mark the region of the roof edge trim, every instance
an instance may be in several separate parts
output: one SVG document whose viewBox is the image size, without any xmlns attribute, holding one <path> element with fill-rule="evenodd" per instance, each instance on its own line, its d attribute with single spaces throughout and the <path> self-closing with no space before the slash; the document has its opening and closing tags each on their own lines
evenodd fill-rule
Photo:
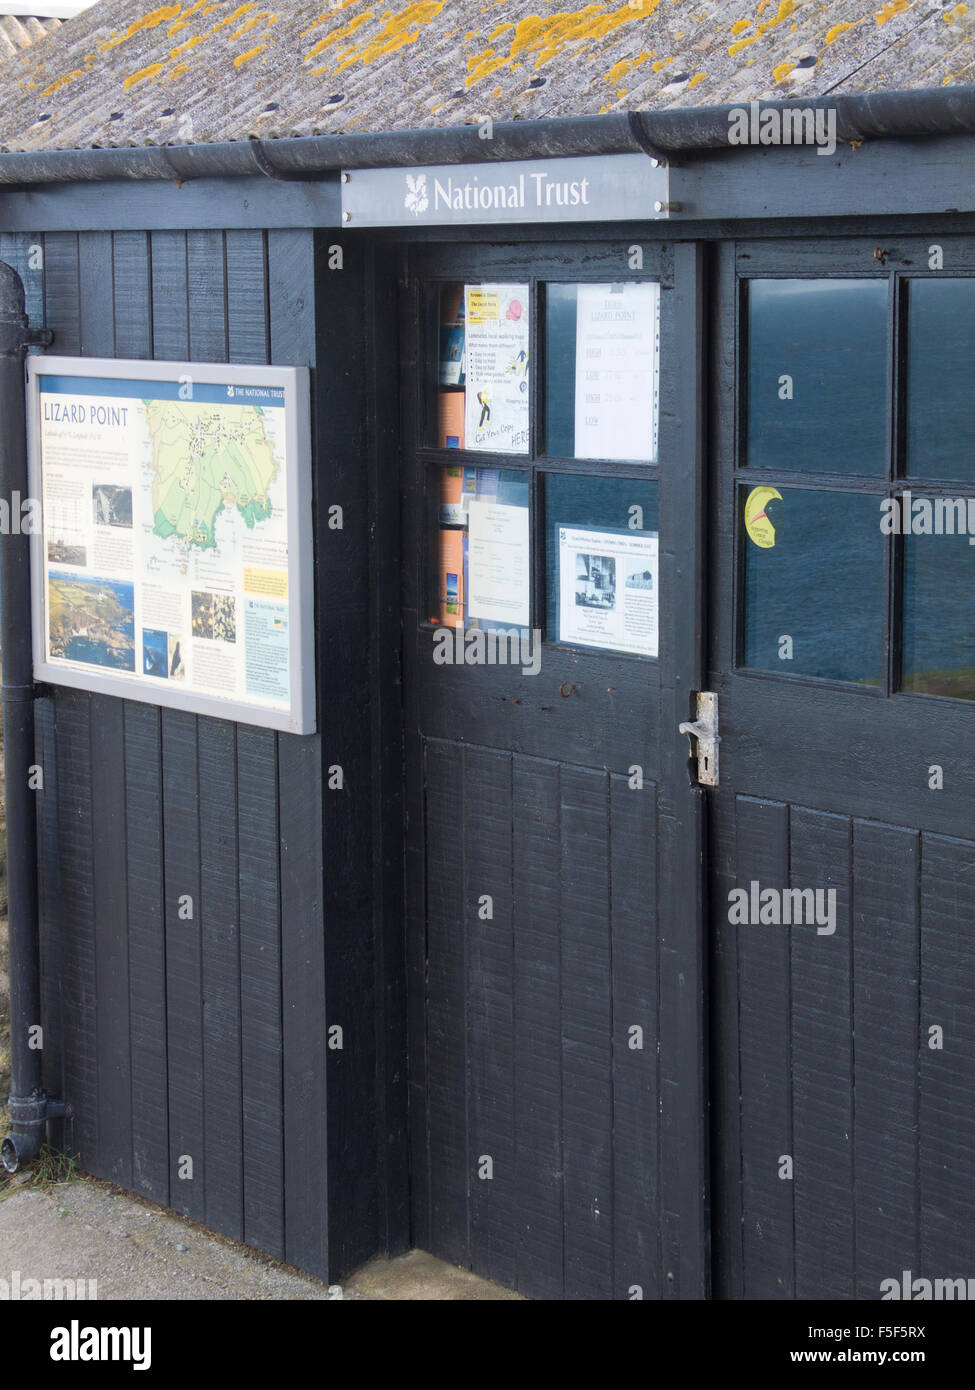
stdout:
<svg viewBox="0 0 975 1390">
<path fill-rule="evenodd" d="M 668 159 L 683 152 L 738 148 L 729 144 L 729 115 L 750 103 L 497 123 L 486 139 L 477 124 L 376 133 L 327 135 L 181 145 L 73 149 L 0 153 L 0 186 L 115 180 L 186 180 L 195 178 L 252 176 L 258 171 L 272 178 L 312 180 L 345 168 L 407 167 L 626 153 L 657 153 Z M 835 110 L 838 139 L 849 142 L 890 138 L 975 133 L 975 86 L 950 87 L 758 102 L 759 110 Z"/>
</svg>

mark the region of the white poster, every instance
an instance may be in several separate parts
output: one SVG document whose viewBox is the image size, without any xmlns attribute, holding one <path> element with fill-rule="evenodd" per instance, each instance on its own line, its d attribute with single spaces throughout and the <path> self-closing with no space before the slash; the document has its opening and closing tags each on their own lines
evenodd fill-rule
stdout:
<svg viewBox="0 0 975 1390">
<path fill-rule="evenodd" d="M 292 730 L 309 718 L 297 711 L 295 629 L 302 620 L 295 606 L 301 589 L 292 474 L 300 467 L 293 442 L 296 396 L 288 392 L 278 369 L 268 369 L 260 382 L 238 380 L 239 368 L 225 367 L 223 381 L 200 380 L 196 366 L 158 380 L 162 364 L 139 364 L 146 374 L 133 375 L 133 364 L 73 362 L 71 375 L 45 358 L 34 379 L 34 468 L 39 469 L 44 529 L 33 560 L 40 604 L 34 651 L 48 680 L 242 718 Z"/>
<path fill-rule="evenodd" d="M 511 453 L 528 453 L 529 447 L 529 285 L 484 284 L 465 286 L 466 349 L 465 430 L 466 449 Z"/>
<path fill-rule="evenodd" d="M 503 505 L 496 502 L 471 500 L 469 506 L 468 585 L 468 618 L 486 620 L 527 628 L 530 620 L 529 507 Z"/>
<path fill-rule="evenodd" d="M 602 648 L 651 657 L 658 655 L 658 538 L 656 534 L 600 531 L 556 527 L 559 561 L 559 640 L 564 643 Z"/>
<path fill-rule="evenodd" d="M 575 415 L 575 456 L 581 458 L 657 461 L 659 366 L 659 287 L 658 283 L 579 284 L 577 292 Z"/>
</svg>

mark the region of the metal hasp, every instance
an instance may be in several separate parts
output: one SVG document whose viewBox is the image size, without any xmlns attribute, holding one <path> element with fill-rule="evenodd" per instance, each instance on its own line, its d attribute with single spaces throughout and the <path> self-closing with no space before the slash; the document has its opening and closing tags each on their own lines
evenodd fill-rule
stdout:
<svg viewBox="0 0 975 1390">
<path fill-rule="evenodd" d="M 31 628 L 29 534 L 10 526 L 0 541 L 0 658 L 2 673 L 4 763 L 6 787 L 8 903 L 11 1015 L 11 1093 L 9 1101 L 11 1131 L 0 1143 L 0 1160 L 10 1173 L 38 1154 L 48 1120 L 65 1114 L 64 1104 L 47 1098 L 42 1087 L 42 1050 L 32 1046 L 32 1028 L 40 1023 L 40 1001 L 35 796 L 29 782 L 35 757 Z M 48 345 L 54 336 L 46 330 L 30 331 L 25 310 L 24 286 L 15 270 L 0 261 L 0 495 L 11 516 L 19 515 L 21 500 L 28 498 L 24 357 L 29 345 Z"/>
<path fill-rule="evenodd" d="M 699 784 L 703 786 L 717 786 L 719 781 L 719 769 L 718 746 L 720 739 L 718 731 L 718 703 L 716 693 L 708 691 L 699 691 L 696 696 L 697 719 L 693 722 L 681 722 L 678 733 L 687 734 L 691 740 L 697 740 L 697 774 Z"/>
</svg>

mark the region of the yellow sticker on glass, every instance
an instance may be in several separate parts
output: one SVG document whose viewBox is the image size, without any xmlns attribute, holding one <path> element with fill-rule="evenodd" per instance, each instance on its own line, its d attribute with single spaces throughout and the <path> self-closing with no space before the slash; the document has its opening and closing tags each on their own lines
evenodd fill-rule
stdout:
<svg viewBox="0 0 975 1390">
<path fill-rule="evenodd" d="M 774 527 L 766 514 L 766 506 L 772 498 L 783 500 L 779 490 L 768 486 L 762 486 L 752 489 L 745 502 L 745 528 L 750 539 L 761 548 L 773 548 L 775 543 L 775 532 Z"/>
</svg>

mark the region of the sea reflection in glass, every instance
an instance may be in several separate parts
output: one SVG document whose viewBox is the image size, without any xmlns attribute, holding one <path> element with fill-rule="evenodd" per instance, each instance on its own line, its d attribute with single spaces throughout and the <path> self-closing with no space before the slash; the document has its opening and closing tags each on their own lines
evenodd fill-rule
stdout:
<svg viewBox="0 0 975 1390">
<path fill-rule="evenodd" d="M 750 467 L 883 475 L 887 469 L 886 374 L 888 285 L 884 279 L 755 279 L 748 283 L 748 408 L 746 462 Z"/>
<path fill-rule="evenodd" d="M 743 490 L 740 500 L 744 540 L 745 586 L 745 665 L 754 669 L 869 685 L 881 685 L 884 662 L 883 635 L 884 579 L 880 500 L 876 495 L 763 487 Z"/>
</svg>

